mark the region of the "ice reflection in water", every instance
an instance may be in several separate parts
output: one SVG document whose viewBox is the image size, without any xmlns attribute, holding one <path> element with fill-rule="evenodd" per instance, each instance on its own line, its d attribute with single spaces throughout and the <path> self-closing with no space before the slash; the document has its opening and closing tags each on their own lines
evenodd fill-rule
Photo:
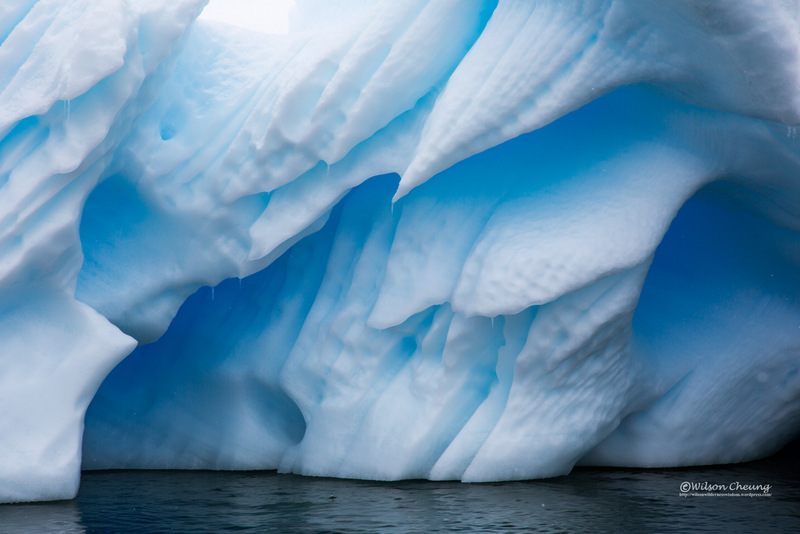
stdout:
<svg viewBox="0 0 800 534">
<path fill-rule="evenodd" d="M 85 534 L 87 530 L 82 523 L 80 510 L 76 501 L 60 501 L 52 503 L 39 503 L 20 505 L 0 505 L 0 532 L 12 534 Z"/>
</svg>

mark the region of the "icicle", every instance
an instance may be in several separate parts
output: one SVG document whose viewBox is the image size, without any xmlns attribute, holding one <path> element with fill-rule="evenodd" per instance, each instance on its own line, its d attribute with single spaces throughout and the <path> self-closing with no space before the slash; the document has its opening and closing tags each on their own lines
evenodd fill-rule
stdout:
<svg viewBox="0 0 800 534">
<path fill-rule="evenodd" d="M 215 289 L 213 286 L 211 289 L 211 293 L 212 301 L 214 301 L 215 297 Z"/>
</svg>

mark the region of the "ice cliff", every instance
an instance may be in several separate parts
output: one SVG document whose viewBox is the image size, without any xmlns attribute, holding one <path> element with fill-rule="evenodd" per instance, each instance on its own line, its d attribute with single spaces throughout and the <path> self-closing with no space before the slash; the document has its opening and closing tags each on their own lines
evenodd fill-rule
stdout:
<svg viewBox="0 0 800 534">
<path fill-rule="evenodd" d="M 562 475 L 575 465 L 664 466 L 735 462 L 771 454 L 798 433 L 800 426 L 800 119 L 800 3 L 795 1 L 653 0 L 457 0 L 349 1 L 298 0 L 290 35 L 268 36 L 195 20 L 204 0 L 5 0 L 0 7 L 0 502 L 74 497 L 83 468 L 277 469 L 293 473 L 377 479 L 421 478 L 490 481 Z"/>
</svg>

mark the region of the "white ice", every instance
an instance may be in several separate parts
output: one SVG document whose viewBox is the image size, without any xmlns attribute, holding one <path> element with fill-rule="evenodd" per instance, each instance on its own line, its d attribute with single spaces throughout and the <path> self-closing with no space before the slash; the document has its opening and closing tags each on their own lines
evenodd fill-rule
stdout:
<svg viewBox="0 0 800 534">
<path fill-rule="evenodd" d="M 272 35 L 200 19 L 204 0 L 8 0 L 0 6 L 0 502 L 74 497 L 81 468 L 277 469 L 300 474 L 392 480 L 410 478 L 492 481 L 566 475 L 575 464 L 665 466 L 736 462 L 769 455 L 796 436 L 800 427 L 800 155 L 800 12 L 795 1 L 503 0 L 297 1 L 288 35 Z"/>
</svg>

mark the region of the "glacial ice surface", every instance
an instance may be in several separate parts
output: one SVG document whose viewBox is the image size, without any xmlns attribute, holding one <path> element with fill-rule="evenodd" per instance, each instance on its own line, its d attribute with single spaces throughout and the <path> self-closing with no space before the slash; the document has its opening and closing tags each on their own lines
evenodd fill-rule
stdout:
<svg viewBox="0 0 800 534">
<path fill-rule="evenodd" d="M 9 0 L 0 11 L 0 502 L 70 498 L 77 492 L 80 468 L 275 469 L 299 474 L 391 480 L 417 478 L 494 481 L 563 475 L 580 464 L 652 467 L 737 462 L 769 455 L 797 435 L 800 423 L 800 105 L 800 12 L 795 1 L 596 1 L 298 0 L 289 35 L 269 36 L 196 19 L 205 1 Z"/>
</svg>

